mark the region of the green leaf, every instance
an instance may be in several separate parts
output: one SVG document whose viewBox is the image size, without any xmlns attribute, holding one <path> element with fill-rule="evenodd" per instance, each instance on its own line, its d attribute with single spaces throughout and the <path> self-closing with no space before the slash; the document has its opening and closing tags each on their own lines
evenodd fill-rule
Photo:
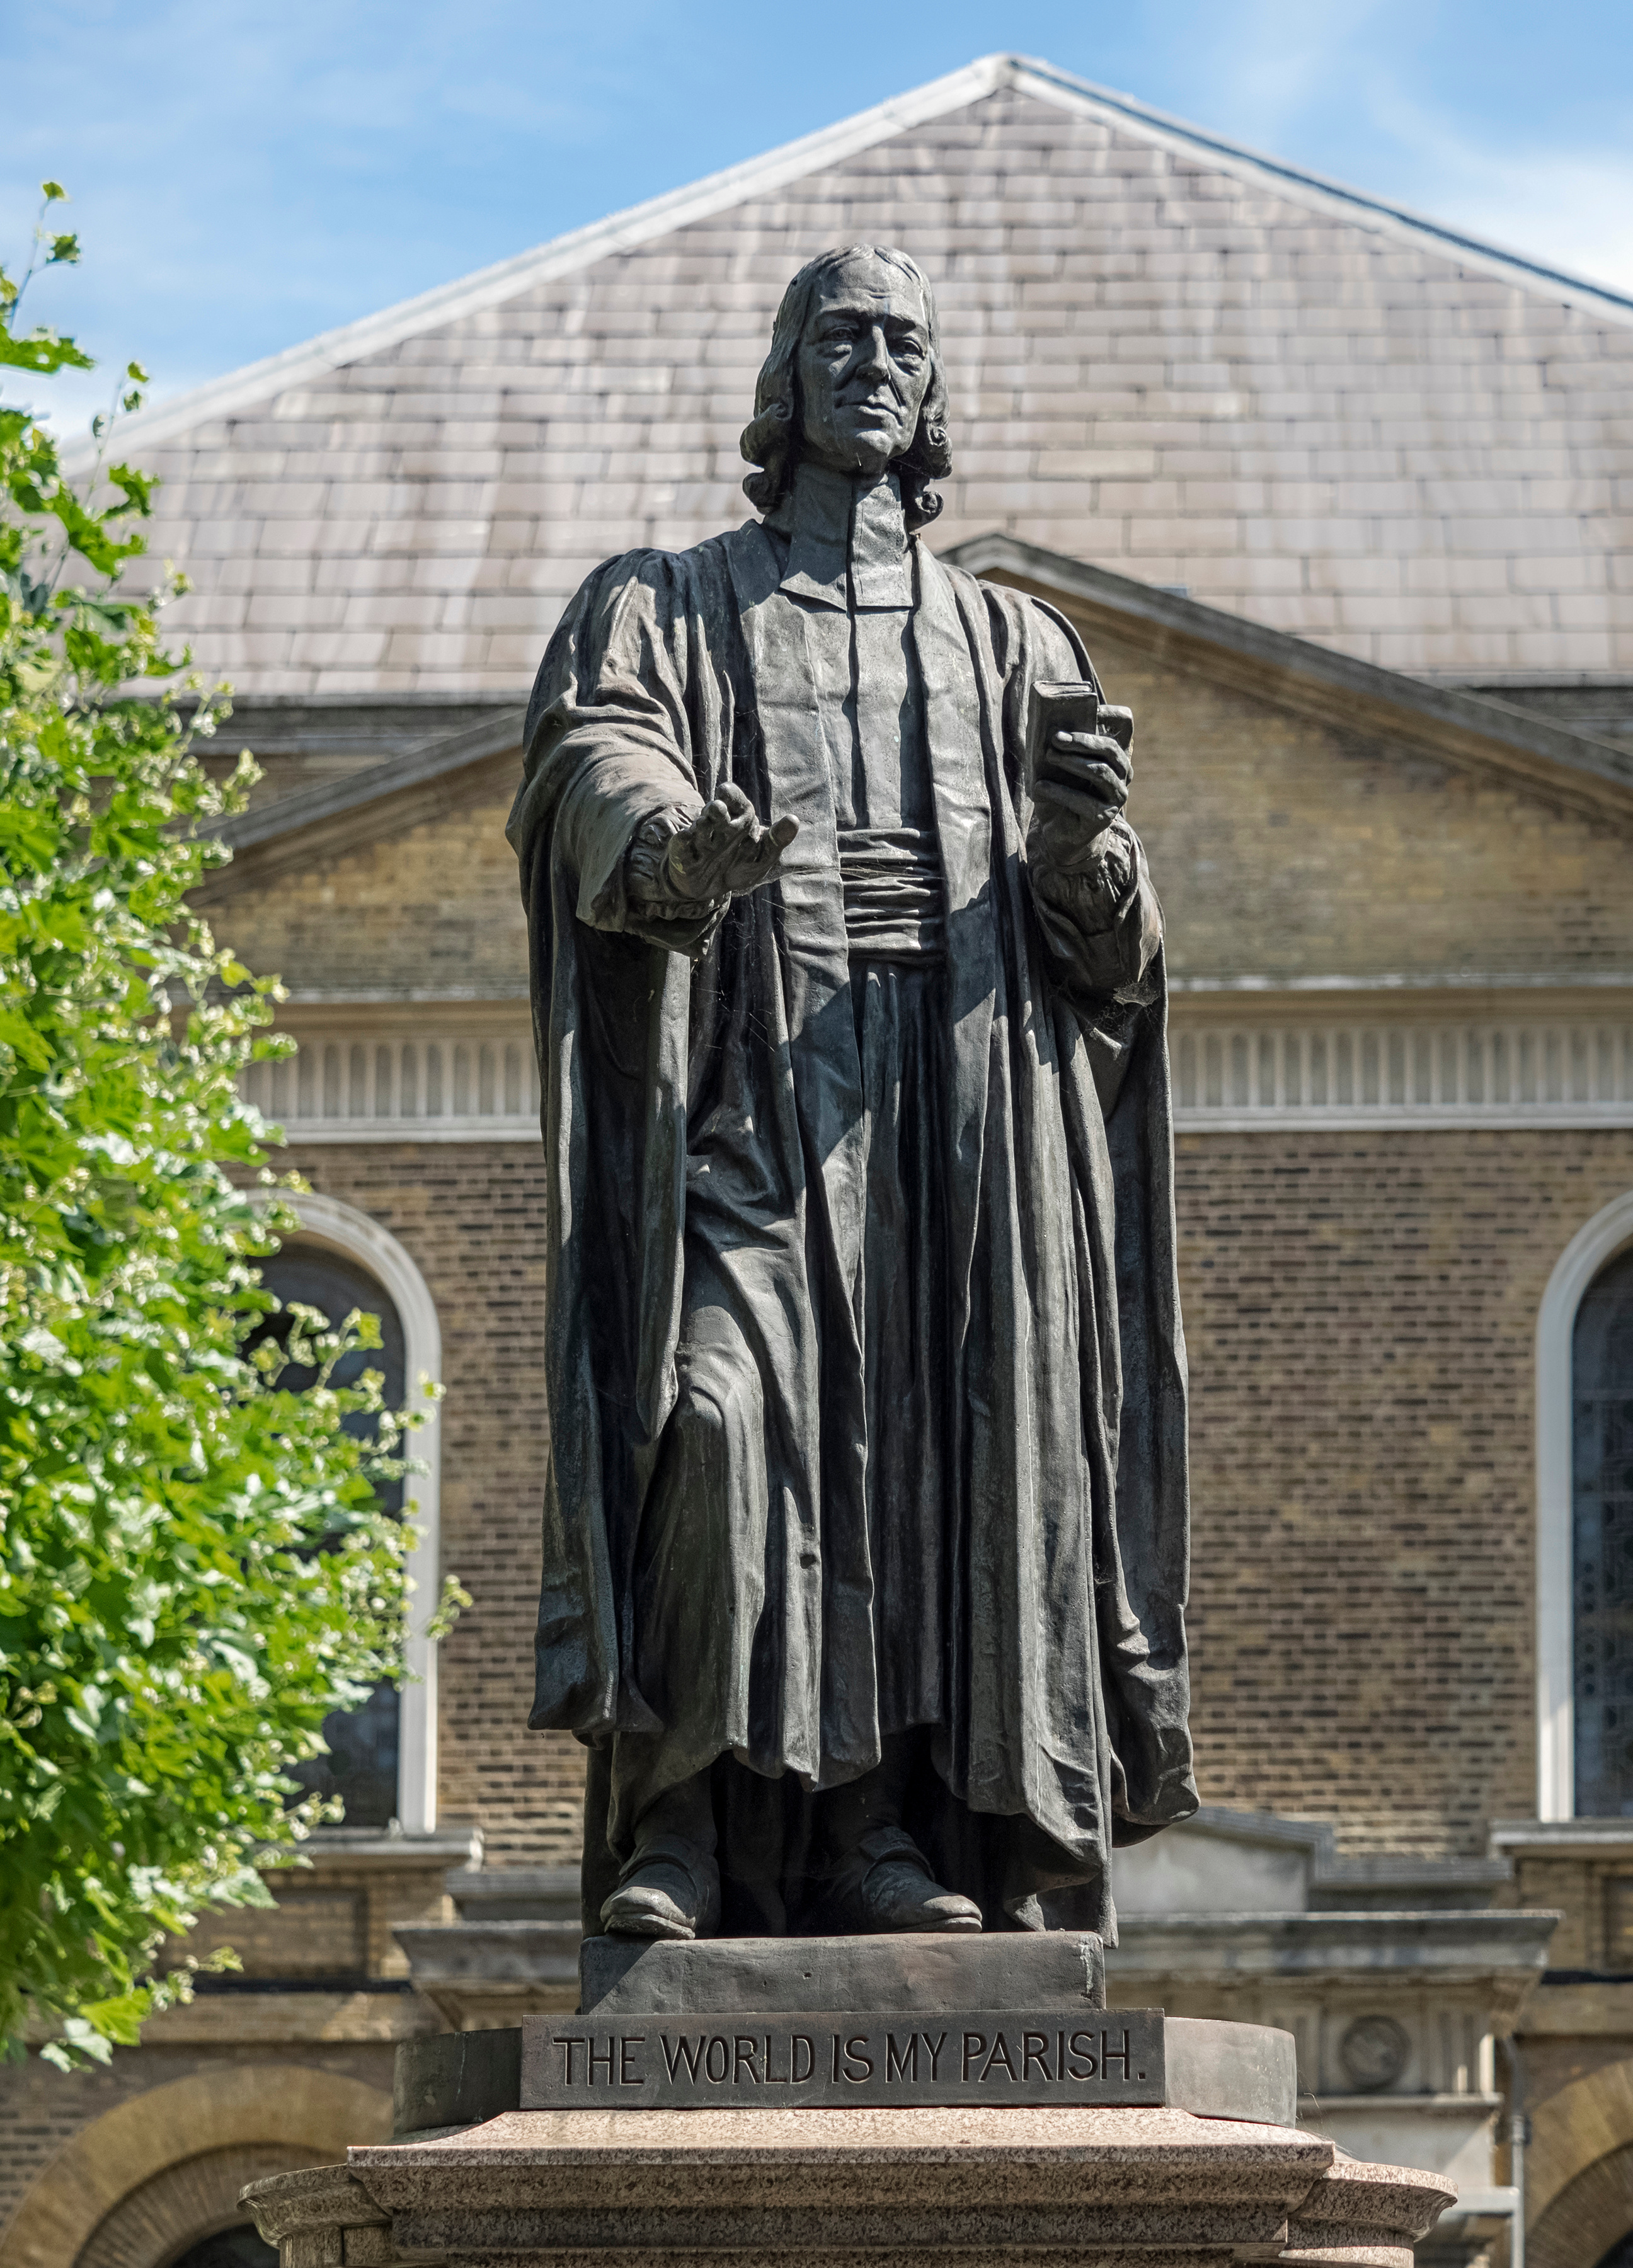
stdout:
<svg viewBox="0 0 1633 2268">
<path fill-rule="evenodd" d="M 27 369 L 41 374 L 52 374 L 63 368 L 94 369 L 94 359 L 83 352 L 71 339 L 62 338 L 51 330 L 40 328 L 19 339 L 0 331 L 0 364 Z"/>
<path fill-rule="evenodd" d="M 68 195 L 66 189 L 55 180 L 48 179 L 40 183 L 41 192 L 48 202 L 65 201 Z"/>
</svg>

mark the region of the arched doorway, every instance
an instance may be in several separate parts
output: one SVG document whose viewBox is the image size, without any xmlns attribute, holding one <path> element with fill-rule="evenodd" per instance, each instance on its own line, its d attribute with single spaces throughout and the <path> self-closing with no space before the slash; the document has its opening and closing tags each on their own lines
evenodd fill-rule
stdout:
<svg viewBox="0 0 1633 2268">
<path fill-rule="evenodd" d="M 262 2240 L 238 2200 L 246 2184 L 271 2175 L 298 2170 L 306 2161 L 300 2151 L 287 2145 L 251 2143 L 206 2152 L 162 2169 L 121 2200 L 98 2227 L 75 2261 L 73 2268 L 276 2268 L 276 2250 Z"/>
<path fill-rule="evenodd" d="M 169 2268 L 276 2268 L 278 2252 L 261 2237 L 251 2224 L 202 2240 L 169 2264 Z"/>
</svg>

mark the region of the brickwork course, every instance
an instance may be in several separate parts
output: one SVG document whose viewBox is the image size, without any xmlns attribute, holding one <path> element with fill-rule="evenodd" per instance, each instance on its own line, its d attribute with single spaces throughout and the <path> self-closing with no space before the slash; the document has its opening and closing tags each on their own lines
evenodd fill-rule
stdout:
<svg viewBox="0 0 1633 2268">
<path fill-rule="evenodd" d="M 526 688 L 562 603 L 598 559 L 638 544 L 681 548 L 746 517 L 738 444 L 777 296 L 797 266 L 835 241 L 901 242 L 938 286 L 952 393 L 955 467 L 938 543 L 997 527 L 1401 670 L 1489 674 L 1633 672 L 1627 387 L 1633 374 L 1633 301 L 1558 279 L 1040 70 L 998 58 L 851 125 L 289 354 L 132 423 L 128 444 L 164 476 L 153 552 L 186 560 L 197 588 L 184 614 L 202 661 L 250 692 L 449 692 Z"/>
</svg>

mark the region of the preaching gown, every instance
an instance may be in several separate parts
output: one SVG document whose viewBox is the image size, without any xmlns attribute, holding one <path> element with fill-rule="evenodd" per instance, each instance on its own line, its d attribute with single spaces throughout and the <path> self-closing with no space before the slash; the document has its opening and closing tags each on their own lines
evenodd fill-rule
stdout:
<svg viewBox="0 0 1633 2268">
<path fill-rule="evenodd" d="M 1043 603 L 949 571 L 906 531 L 895 479 L 862 482 L 807 465 L 768 519 L 681 554 L 633 553 L 592 575 L 549 645 L 529 715 L 525 777 L 511 822 L 529 918 L 550 1193 L 546 1375 L 551 1420 L 534 1727 L 569 1727 L 591 1745 L 585 1911 L 598 1904 L 651 1800 L 706 1767 L 723 1767 L 727 1927 L 800 1927 L 812 1793 L 869 1772 L 893 1735 L 919 1730 L 930 1761 L 910 1822 L 941 1880 L 978 1899 L 989 1925 L 1114 1929 L 1108 1851 L 1193 1810 L 1183 1624 L 1187 1530 L 1184 1360 L 1175 1286 L 1160 921 L 1136 841 L 1121 821 L 1121 886 L 1028 874 L 1021 754 L 1032 684 L 1093 675 L 1074 631 Z M 732 901 L 693 961 L 699 925 L 631 895 L 628 849 L 644 826 L 683 823 L 728 779 L 801 828 L 770 885 Z"/>
</svg>

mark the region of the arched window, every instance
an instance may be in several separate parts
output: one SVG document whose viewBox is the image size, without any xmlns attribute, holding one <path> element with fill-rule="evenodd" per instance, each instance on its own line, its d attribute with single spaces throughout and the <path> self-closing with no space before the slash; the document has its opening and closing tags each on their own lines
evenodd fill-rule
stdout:
<svg viewBox="0 0 1633 2268">
<path fill-rule="evenodd" d="M 1553 1271 L 1539 1314 L 1536 1342 L 1538 1815 L 1542 1821 L 1633 1816 L 1633 1190 L 1603 1208 L 1574 1235 Z"/>
<path fill-rule="evenodd" d="M 293 1322 L 287 1310 L 292 1302 L 318 1310 L 335 1327 L 354 1309 L 379 1318 L 381 1349 L 349 1354 L 336 1366 L 335 1384 L 349 1385 L 367 1368 L 382 1373 L 384 1399 L 390 1409 L 403 1407 L 407 1383 L 404 1332 L 395 1305 L 376 1278 L 351 1256 L 305 1239 L 291 1239 L 261 1267 L 261 1278 L 285 1311 L 265 1318 L 253 1334 L 252 1344 L 269 1339 L 286 1344 Z M 398 1814 L 401 1697 L 394 1684 L 381 1683 L 358 1711 L 332 1712 L 322 1727 L 329 1753 L 291 1768 L 291 1774 L 310 1793 L 341 1797 L 347 1827 L 385 1829 Z M 312 1382 L 312 1372 L 286 1370 L 280 1382 L 298 1391 Z M 401 1514 L 403 1491 L 401 1481 L 383 1491 L 387 1509 Z M 347 1430 L 361 1436 L 371 1431 L 367 1418 L 359 1413 L 346 1420 Z"/>
<path fill-rule="evenodd" d="M 423 1386 L 441 1377 L 441 1340 L 437 1312 L 424 1278 L 406 1248 L 370 1215 L 327 1196 L 300 1191 L 283 1197 L 300 1219 L 300 1233 L 264 1264 L 275 1289 L 330 1313 L 331 1295 L 341 1317 L 355 1305 L 395 1321 L 395 1354 L 391 1332 L 383 1327 L 384 1350 L 368 1360 L 386 1370 L 387 1396 L 403 1395 L 424 1421 L 408 1439 L 408 1453 L 416 1467 L 403 1488 L 403 1509 L 418 1538 L 408 1565 L 412 1590 L 407 1647 L 408 1681 L 394 1697 L 397 1797 L 379 1824 L 394 1815 L 408 1835 L 432 1833 L 437 1824 L 438 1733 L 438 1651 L 424 1628 L 438 1602 L 440 1585 L 439 1429 L 438 1407 L 423 1398 Z M 276 1272 L 284 1263 L 349 1270 L 345 1291 L 337 1274 L 326 1278 L 329 1291 L 284 1292 Z"/>
<path fill-rule="evenodd" d="M 1576 1815 L 1580 1817 L 1633 1817 L 1633 1250 L 1632 1247 L 1613 1260 L 1591 1283 L 1577 1312 L 1572 1350 L 1572 1587 Z"/>
</svg>

